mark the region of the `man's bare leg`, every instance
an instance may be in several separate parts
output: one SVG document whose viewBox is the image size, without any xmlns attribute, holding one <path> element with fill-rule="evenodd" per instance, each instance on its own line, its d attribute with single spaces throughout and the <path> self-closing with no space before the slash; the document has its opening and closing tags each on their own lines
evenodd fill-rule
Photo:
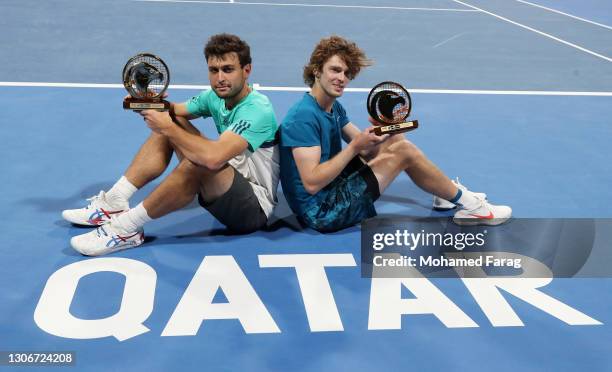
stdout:
<svg viewBox="0 0 612 372">
<path fill-rule="evenodd" d="M 197 165 L 187 159 L 183 159 L 167 178 L 143 201 L 143 205 L 149 217 L 155 219 L 182 208 L 189 204 L 199 192 L 205 202 L 211 202 L 224 194 L 228 191 L 232 184 L 234 176 L 234 171 L 232 167 L 228 165 L 217 171 L 213 171 Z"/>
<path fill-rule="evenodd" d="M 390 143 L 385 143 L 378 153 L 368 164 L 373 171 L 379 184 L 381 194 L 397 176 L 402 171 L 406 172 L 417 185 L 426 191 L 462 206 L 454 215 L 453 222 L 462 225 L 498 225 L 508 220 L 512 214 L 512 209 L 507 206 L 500 206 L 491 204 L 467 190 L 462 191 L 430 161 L 425 156 L 416 146 L 401 137 L 397 139 L 393 138 Z"/>
<path fill-rule="evenodd" d="M 414 181 L 414 183 L 425 191 L 446 199 L 452 199 L 457 193 L 457 188 L 443 172 L 437 167 L 413 144 L 401 136 L 396 136 L 383 144 L 377 155 L 368 164 L 373 171 L 379 184 L 381 194 L 397 176 L 403 171 Z"/>
<path fill-rule="evenodd" d="M 140 148 L 127 169 L 124 175 L 132 185 L 139 189 L 158 177 L 163 173 L 169 164 L 173 153 L 173 149 L 168 140 L 165 136 L 156 133 L 152 133 Z"/>
<path fill-rule="evenodd" d="M 91 198 L 88 206 L 83 208 L 62 210 L 62 218 L 74 224 L 89 226 L 97 226 L 106 222 L 112 217 L 129 210 L 129 200 L 136 191 L 162 174 L 170 163 L 173 151 L 177 153 L 179 160 L 183 158 L 182 154 L 174 149 L 168 139 L 156 133 L 152 133 L 140 148 L 123 176 L 119 178 L 109 190 Z M 177 118 L 178 124 L 185 130 L 191 133 L 198 134 L 200 133 L 187 119 Z"/>
<path fill-rule="evenodd" d="M 227 192 L 230 188 L 234 179 L 234 169 L 230 166 L 226 166 L 219 170 L 212 171 L 197 165 L 187 159 L 183 159 L 167 178 L 141 203 L 135 207 L 111 220 L 96 231 L 76 236 L 71 239 L 71 247 L 85 255 L 103 255 L 114 251 L 137 246 L 144 242 L 144 235 L 142 227 L 146 222 L 182 208 L 191 202 L 198 192 L 202 194 L 205 201 L 213 201 Z"/>
<path fill-rule="evenodd" d="M 169 140 L 164 136 L 153 132 L 141 147 L 129 166 L 124 175 L 130 183 L 139 189 L 161 175 L 166 169 L 170 162 L 172 155 L 175 150 Z M 177 122 L 182 128 L 190 133 L 197 134 L 201 134 L 188 120 L 178 117 Z M 181 153 L 177 152 L 180 161 L 183 157 Z"/>
</svg>

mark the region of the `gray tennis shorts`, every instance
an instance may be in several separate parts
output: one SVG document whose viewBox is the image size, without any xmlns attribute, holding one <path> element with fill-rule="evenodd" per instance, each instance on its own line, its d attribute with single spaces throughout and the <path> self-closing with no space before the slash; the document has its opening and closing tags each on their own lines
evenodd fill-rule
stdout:
<svg viewBox="0 0 612 372">
<path fill-rule="evenodd" d="M 248 180 L 239 172 L 232 167 L 234 174 L 234 178 L 232 184 L 227 192 L 212 202 L 208 203 L 203 200 L 201 195 L 198 193 L 198 201 L 200 205 L 208 211 L 219 221 L 234 233 L 247 234 L 258 230 L 266 226 L 267 221 L 267 217 L 263 211 L 257 197 L 254 192 Z"/>
</svg>

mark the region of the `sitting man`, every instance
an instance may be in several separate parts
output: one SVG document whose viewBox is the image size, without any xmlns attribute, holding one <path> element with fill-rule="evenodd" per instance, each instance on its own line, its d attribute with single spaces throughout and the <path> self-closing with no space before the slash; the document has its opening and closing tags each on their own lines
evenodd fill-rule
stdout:
<svg viewBox="0 0 612 372">
<path fill-rule="evenodd" d="M 503 223 L 511 217 L 511 207 L 490 205 L 482 194 L 477 194 L 450 180 L 413 144 L 402 135 L 390 135 L 377 136 L 371 127 L 361 131 L 349 120 L 343 107 L 337 100 L 342 94 L 349 81 L 355 78 L 362 68 L 371 65 L 363 51 L 354 43 L 337 36 L 323 39 L 316 45 L 309 62 L 304 68 L 304 82 L 312 88 L 289 111 L 281 125 L 281 180 L 284 193 L 292 209 L 302 223 L 321 232 L 337 231 L 376 215 L 374 202 L 400 173 L 404 172 L 422 189 L 461 208 L 454 214 L 454 221 L 459 224 L 478 224 L 495 225 Z M 437 201 L 436 205 L 447 209 L 449 204 Z M 341 137 L 349 144 L 342 150 Z"/>
<path fill-rule="evenodd" d="M 189 205 L 197 194 L 199 203 L 230 230 L 239 233 L 249 233 L 264 227 L 277 202 L 276 193 L 279 175 L 277 136 L 278 126 L 273 108 L 267 97 L 255 91 L 247 83 L 251 68 L 250 47 L 236 35 L 220 34 L 211 37 L 204 49 L 211 89 L 204 91 L 185 103 L 173 104 L 176 121 L 172 120 L 168 112 L 145 110 L 140 113 L 152 132 L 133 160 L 126 172 L 108 192 L 101 191 L 86 208 L 63 211 L 63 217 L 70 222 L 81 225 L 99 226 L 96 230 L 71 238 L 71 246 L 84 255 L 100 255 L 140 245 L 144 242 L 143 224 Z M 136 191 L 162 174 L 169 164 L 173 152 L 177 154 L 180 163 L 165 180 L 141 203 L 131 210 L 128 201 Z M 205 137 L 188 121 L 198 117 L 212 117 L 220 136 L 216 141 Z"/>
</svg>

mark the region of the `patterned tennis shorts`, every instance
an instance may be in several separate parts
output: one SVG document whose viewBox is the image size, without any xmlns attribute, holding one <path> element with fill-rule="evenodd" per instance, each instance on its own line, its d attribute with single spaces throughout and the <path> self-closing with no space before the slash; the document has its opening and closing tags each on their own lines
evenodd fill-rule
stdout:
<svg viewBox="0 0 612 372">
<path fill-rule="evenodd" d="M 319 203 L 314 201 L 300 217 L 301 222 L 309 227 L 321 232 L 333 232 L 349 227 L 366 219 L 377 215 L 373 202 L 378 199 L 380 195 L 378 182 L 371 168 L 358 157 L 354 157 L 337 178 L 325 188 L 328 192 L 324 200 Z"/>
</svg>

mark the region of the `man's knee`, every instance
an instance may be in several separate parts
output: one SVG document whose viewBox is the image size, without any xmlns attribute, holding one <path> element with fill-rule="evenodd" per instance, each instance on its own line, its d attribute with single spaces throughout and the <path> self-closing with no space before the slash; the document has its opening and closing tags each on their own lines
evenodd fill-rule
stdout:
<svg viewBox="0 0 612 372">
<path fill-rule="evenodd" d="M 393 135 L 384 142 L 390 145 L 393 144 L 400 142 L 406 141 L 406 138 L 401 134 L 397 135 Z"/>
<path fill-rule="evenodd" d="M 152 143 L 157 144 L 163 149 L 167 149 L 171 150 L 172 149 L 171 144 L 167 137 L 156 132 L 152 131 L 149 136 L 144 146 L 148 143 Z"/>
<path fill-rule="evenodd" d="M 200 135 L 201 134 L 199 130 L 187 119 L 182 117 L 177 116 L 175 119 L 175 123 L 181 127 L 183 129 L 188 132 L 192 134 Z"/>
<path fill-rule="evenodd" d="M 206 173 L 207 169 L 203 167 L 202 167 L 188 159 L 183 157 L 180 161 L 176 169 L 180 172 L 186 174 L 190 175 L 199 176 L 205 173 Z"/>
<path fill-rule="evenodd" d="M 400 160 L 404 168 L 407 168 L 422 161 L 425 157 L 422 151 L 415 145 L 407 140 L 403 139 L 396 142 L 389 146 L 387 150 L 389 152 Z"/>
<path fill-rule="evenodd" d="M 229 173 L 227 171 L 228 165 L 223 166 L 221 169 L 217 169 L 213 170 L 198 164 L 186 158 L 182 158 L 179 163 L 177 167 L 177 171 L 182 173 L 191 178 L 195 178 L 204 184 L 210 179 L 218 178 L 220 176 L 224 173 Z"/>
</svg>

